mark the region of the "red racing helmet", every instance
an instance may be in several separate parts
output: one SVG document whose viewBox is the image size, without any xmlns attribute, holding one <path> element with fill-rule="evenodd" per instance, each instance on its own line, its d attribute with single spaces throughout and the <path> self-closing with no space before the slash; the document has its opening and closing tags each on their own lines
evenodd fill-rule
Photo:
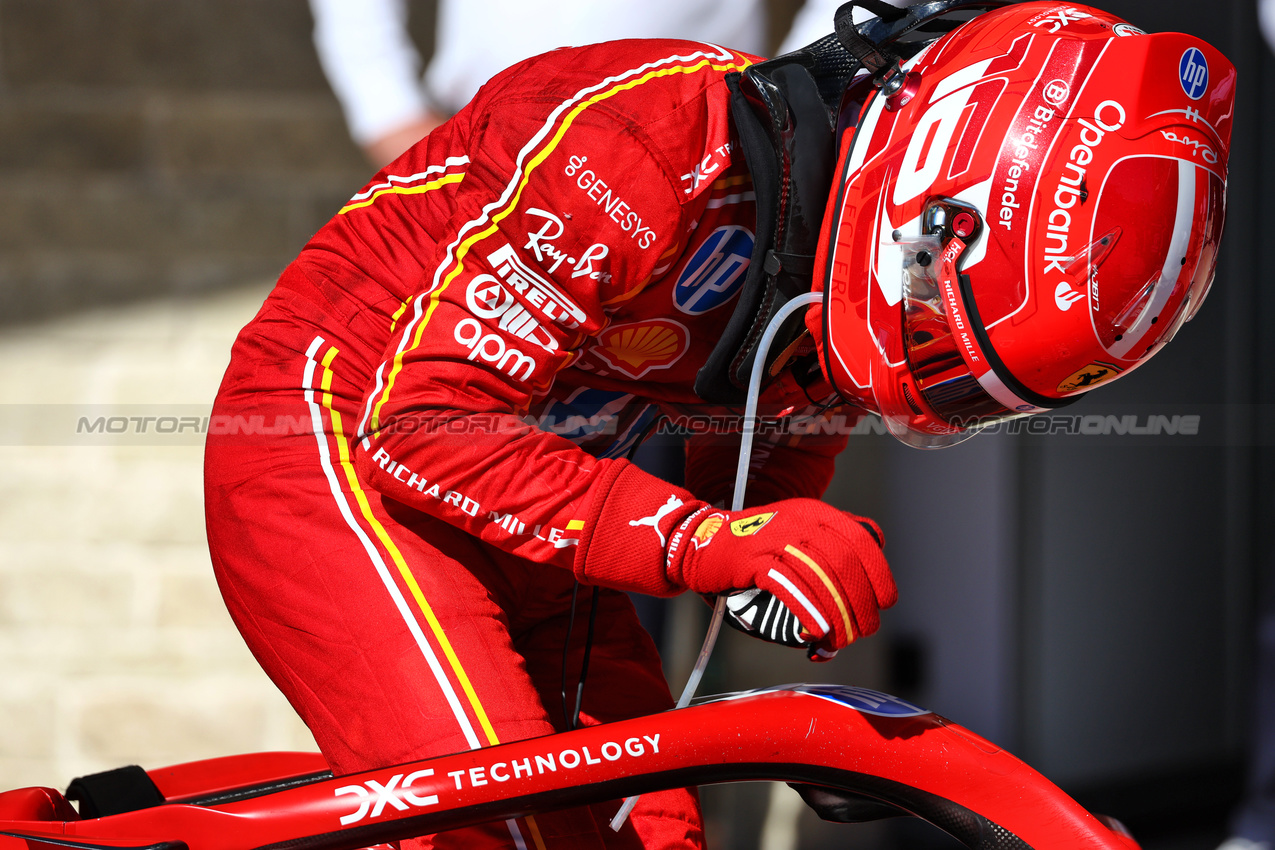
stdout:
<svg viewBox="0 0 1275 850">
<path fill-rule="evenodd" d="M 917 51 L 874 88 L 861 83 L 848 89 L 842 119 L 855 125 L 843 134 L 815 267 L 814 288 L 825 297 L 806 314 L 825 374 L 843 399 L 878 413 L 895 436 L 912 446 L 938 447 L 958 442 L 992 421 L 1055 409 L 1145 363 L 1198 311 L 1214 275 L 1222 226 L 1236 74 L 1228 59 L 1200 39 L 1179 33 L 1147 34 L 1115 16 L 1084 6 L 1031 1 L 986 11 Z"/>
</svg>

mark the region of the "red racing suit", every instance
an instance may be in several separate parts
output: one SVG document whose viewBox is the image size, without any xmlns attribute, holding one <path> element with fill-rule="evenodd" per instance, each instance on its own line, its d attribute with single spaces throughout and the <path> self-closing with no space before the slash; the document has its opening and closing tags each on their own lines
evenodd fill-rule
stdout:
<svg viewBox="0 0 1275 850">
<path fill-rule="evenodd" d="M 499 74 L 460 113 L 376 176 L 310 241 L 237 341 L 218 399 L 206 459 L 206 505 L 213 562 L 228 608 L 260 663 L 306 721 L 336 773 L 344 773 L 561 730 L 563 658 L 576 575 L 616 588 L 675 595 L 663 572 L 606 576 L 606 552 L 664 540 L 658 525 L 644 524 L 677 489 L 647 476 L 626 539 L 592 539 L 598 508 L 620 475 L 640 476 L 623 457 L 659 415 L 708 414 L 691 387 L 728 317 L 753 249 L 755 213 L 751 181 L 733 138 L 724 77 L 755 59 L 714 45 L 671 41 L 631 41 L 554 51 Z M 422 839 L 424 846 L 682 847 L 703 845 L 697 803 L 691 791 L 648 794 L 619 835 L 605 825 L 616 806 L 557 813 Z M 602 590 L 581 722 L 600 723 L 671 707 L 656 651 L 619 589 Z M 823 494 L 844 438 L 763 440 L 755 457 L 750 503 Z M 699 499 L 728 500 L 738 442 L 704 434 L 688 441 L 687 486 Z M 785 375 L 767 393 L 776 404 L 807 403 L 805 394 Z M 579 670 L 585 633 L 581 623 L 571 640 L 567 669 Z M 457 783 L 517 782 L 516 774 L 457 777 Z"/>
</svg>

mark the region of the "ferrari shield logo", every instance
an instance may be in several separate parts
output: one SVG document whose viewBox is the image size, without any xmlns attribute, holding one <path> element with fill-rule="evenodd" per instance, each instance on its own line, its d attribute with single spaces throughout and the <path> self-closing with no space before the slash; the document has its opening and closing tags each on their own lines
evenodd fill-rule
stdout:
<svg viewBox="0 0 1275 850">
<path fill-rule="evenodd" d="M 731 532 L 736 536 L 749 536 L 755 534 L 771 520 L 775 514 L 774 512 L 767 512 L 736 520 L 730 523 Z"/>
<path fill-rule="evenodd" d="M 1094 362 L 1087 365 L 1059 384 L 1058 391 L 1064 393 L 1087 389 L 1116 376 L 1121 371 L 1116 365 L 1099 362 Z"/>
</svg>

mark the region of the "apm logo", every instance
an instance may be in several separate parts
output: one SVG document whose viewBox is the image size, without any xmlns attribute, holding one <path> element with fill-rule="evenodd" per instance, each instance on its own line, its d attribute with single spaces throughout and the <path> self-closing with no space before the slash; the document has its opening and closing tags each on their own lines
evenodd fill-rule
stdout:
<svg viewBox="0 0 1275 850">
<path fill-rule="evenodd" d="M 387 805 L 399 811 L 407 811 L 411 807 L 424 807 L 438 804 L 440 798 L 433 794 L 422 796 L 411 791 L 414 781 L 434 775 L 432 768 L 405 775 L 401 774 L 394 775 L 386 784 L 373 780 L 367 780 L 361 785 L 348 785 L 335 790 L 335 796 L 351 795 L 359 797 L 359 806 L 356 811 L 340 818 L 341 825 L 348 825 L 369 817 L 376 818 L 381 816 Z"/>
<path fill-rule="evenodd" d="M 1185 94 L 1192 100 L 1197 100 L 1204 94 L 1208 87 L 1209 74 L 1206 60 L 1202 52 L 1198 48 L 1192 47 L 1186 50 L 1180 59 L 1179 68 L 1180 83 Z"/>
</svg>

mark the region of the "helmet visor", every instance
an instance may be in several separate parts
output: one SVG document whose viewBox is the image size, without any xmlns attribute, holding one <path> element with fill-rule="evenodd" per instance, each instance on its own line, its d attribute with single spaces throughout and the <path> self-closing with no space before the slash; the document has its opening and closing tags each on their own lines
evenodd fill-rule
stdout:
<svg viewBox="0 0 1275 850">
<path fill-rule="evenodd" d="M 944 299 L 942 286 L 937 274 L 943 247 L 937 237 L 917 239 L 904 250 L 904 329 L 905 349 L 911 373 L 924 400 L 945 422 L 962 427 L 988 420 L 1000 419 L 1015 414 L 987 393 L 974 375 L 961 351 L 965 336 L 953 333 L 953 318 L 949 313 L 952 305 Z"/>
<path fill-rule="evenodd" d="M 1095 232 L 1104 234 L 1098 242 L 1111 245 L 1108 250 L 1085 252 L 1075 263 L 1079 289 L 1094 283 L 1102 295 L 1093 308 L 1094 331 L 1107 354 L 1123 360 L 1143 360 L 1171 338 L 1183 322 L 1191 318 L 1203 302 L 1213 278 L 1224 217 L 1225 186 L 1220 176 L 1204 167 L 1182 159 L 1153 156 L 1131 156 L 1113 165 L 1101 189 L 1095 214 Z"/>
<path fill-rule="evenodd" d="M 901 241 L 903 268 L 903 297 L 901 303 L 904 353 L 911 380 L 904 380 L 901 392 L 891 400 L 878 397 L 882 417 L 892 434 L 910 446 L 938 449 L 966 439 L 989 424 L 1037 412 L 1037 408 L 1015 410 L 993 396 L 985 384 L 998 385 L 993 372 L 976 375 L 969 361 L 985 362 L 956 286 L 955 260 L 964 244 L 954 239 L 946 246 L 937 235 Z"/>
</svg>

